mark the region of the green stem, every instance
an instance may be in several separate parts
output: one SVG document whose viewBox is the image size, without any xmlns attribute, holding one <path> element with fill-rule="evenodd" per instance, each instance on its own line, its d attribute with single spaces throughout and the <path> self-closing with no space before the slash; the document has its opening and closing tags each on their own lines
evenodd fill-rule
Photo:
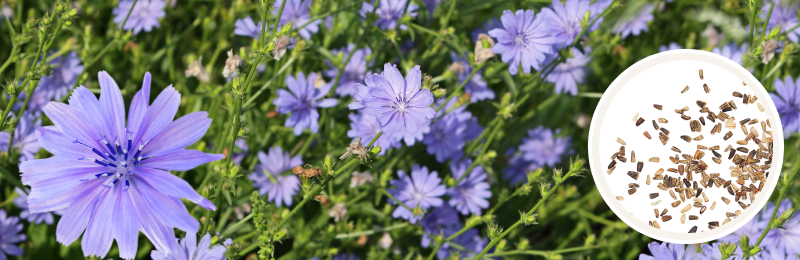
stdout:
<svg viewBox="0 0 800 260">
<path fill-rule="evenodd" d="M 555 192 L 564 181 L 573 175 L 578 173 L 582 169 L 571 168 L 561 179 L 561 181 L 556 181 L 553 187 L 548 190 L 532 209 L 528 211 L 528 215 L 534 214 L 538 208 L 542 206 L 547 199 Z M 501 234 L 497 237 L 492 239 L 490 243 L 474 258 L 480 259 L 493 247 L 512 231 L 518 227 L 522 223 L 522 219 L 520 219 Z"/>
<path fill-rule="evenodd" d="M 375 228 L 371 230 L 362 231 L 349 233 L 345 234 L 337 234 L 334 239 L 342 239 L 358 237 L 365 235 L 372 235 L 377 233 L 386 232 L 403 228 L 404 228 L 410 225 L 406 222 L 403 222 L 386 227 L 382 228 Z"/>
<path fill-rule="evenodd" d="M 459 84 L 455 90 L 449 93 L 447 99 L 446 97 L 445 102 L 438 107 L 436 109 L 437 112 L 441 110 L 455 95 L 458 92 L 470 81 L 472 77 L 484 67 L 486 63 L 478 64 L 477 68 L 473 68 L 473 70 L 467 77 L 464 81 Z"/>
<path fill-rule="evenodd" d="M 502 129 L 503 121 L 498 120 L 496 126 L 489 126 L 493 129 L 490 134 L 486 140 L 480 153 L 475 158 L 467 169 L 459 178 L 455 183 L 457 184 L 461 182 L 479 163 L 488 150 L 489 146 L 490 146 L 493 139 L 496 135 L 501 127 Z"/>
<path fill-rule="evenodd" d="M 296 60 L 296 56 L 292 54 L 292 57 L 280 68 L 278 72 L 274 74 L 272 78 L 267 82 L 254 94 L 244 103 L 243 107 L 247 109 L 248 108 L 250 108 L 252 104 L 260 94 L 268 88 L 274 80 L 286 70 L 289 68 L 292 63 Z"/>
<path fill-rule="evenodd" d="M 795 177 L 799 170 L 795 170 L 789 177 L 789 183 L 782 186 L 779 196 L 774 209 L 770 218 L 769 223 L 766 228 L 762 233 L 757 241 L 754 246 L 758 246 L 760 244 L 767 234 L 773 227 L 773 223 L 776 218 L 776 214 L 785 195 L 791 186 L 793 182 Z"/>
<path fill-rule="evenodd" d="M 751 49 L 755 49 L 754 33 L 754 29 L 756 25 L 756 18 L 757 10 L 757 6 L 754 2 L 753 5 L 751 7 L 751 22 L 750 35 L 750 39 Z"/>
<path fill-rule="evenodd" d="M 340 64 L 338 73 L 334 80 L 330 93 L 335 93 L 336 88 L 337 88 L 342 76 L 345 69 L 347 65 L 351 60 L 355 52 L 357 51 L 358 44 L 357 42 L 346 58 L 343 63 Z M 362 40 L 363 37 L 358 38 Z"/>
<path fill-rule="evenodd" d="M 274 34 L 277 27 L 279 26 L 282 15 L 286 2 L 286 0 L 282 0 L 281 6 L 280 6 L 277 18 L 276 17 L 275 25 L 272 29 L 269 36 L 269 39 L 272 39 L 272 37 Z"/>
<path fill-rule="evenodd" d="M 242 226 L 248 222 L 246 221 L 248 221 L 253 218 L 254 214 L 252 213 L 246 217 L 242 219 L 221 233 L 220 238 L 219 240 L 223 240 L 223 238 L 228 237 L 231 233 L 236 231 L 237 230 Z"/>
<path fill-rule="evenodd" d="M 763 25 L 760 39 L 762 40 L 765 39 L 768 34 L 767 29 L 768 24 L 771 17 L 772 12 L 775 5 L 773 2 L 770 7 L 765 21 Z M 752 27 L 751 25 L 751 31 L 753 26 L 754 27 L 755 24 L 754 23 Z"/>
<path fill-rule="evenodd" d="M 2 75 L 3 71 L 8 67 L 16 55 L 16 54 L 18 50 L 18 46 L 14 45 L 16 46 L 13 46 L 9 56 L 7 59 L 0 68 L 0 75 Z"/>
<path fill-rule="evenodd" d="M 497 257 L 517 255 L 535 255 L 539 256 L 548 257 L 566 253 L 577 252 L 581 251 L 597 249 L 602 247 L 606 247 L 609 245 L 596 245 L 592 246 L 586 246 L 576 247 L 558 250 L 549 251 L 533 250 L 518 250 L 499 252 L 500 253 L 487 254 L 486 257 L 490 258 Z M 469 259 L 477 259 L 475 258 L 466 258 Z"/>
<path fill-rule="evenodd" d="M 132 4 L 130 9 L 126 16 L 125 20 L 123 22 L 120 26 L 119 28 L 122 30 L 125 30 L 123 29 L 136 5 L 138 1 L 139 0 L 134 0 L 133 4 Z"/>
</svg>

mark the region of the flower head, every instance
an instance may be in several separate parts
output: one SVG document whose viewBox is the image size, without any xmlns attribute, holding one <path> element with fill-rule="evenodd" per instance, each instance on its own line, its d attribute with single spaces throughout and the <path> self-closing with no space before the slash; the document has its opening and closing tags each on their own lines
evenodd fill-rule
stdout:
<svg viewBox="0 0 800 260">
<path fill-rule="evenodd" d="M 470 94 L 470 102 L 476 102 L 488 99 L 490 100 L 495 98 L 495 94 L 493 90 L 488 87 L 482 76 L 482 71 L 477 71 L 472 77 L 464 86 L 465 92 Z M 470 62 L 453 52 L 451 54 L 451 58 L 454 64 L 461 64 L 461 69 L 455 72 L 458 78 L 459 84 L 463 84 L 467 77 L 472 73 L 473 69 L 470 65 Z M 468 57 L 468 53 L 464 53 L 462 57 Z"/>
<path fill-rule="evenodd" d="M 654 17 L 653 18 L 652 12 L 655 6 L 651 4 L 646 4 L 640 7 L 632 13 L 628 12 L 620 18 L 614 26 L 612 32 L 616 34 L 621 34 L 621 38 L 625 38 L 630 35 L 638 36 L 642 31 L 648 31 L 647 22 L 652 21 Z"/>
<path fill-rule="evenodd" d="M 205 111 L 191 113 L 173 121 L 181 100 L 180 94 L 169 85 L 150 105 L 150 73 L 145 74 L 143 88 L 134 97 L 126 118 L 125 104 L 119 88 L 111 76 L 103 71 L 97 75 L 101 91 L 99 101 L 90 90 L 82 86 L 74 90 L 68 104 L 50 102 L 43 111 L 56 126 L 40 127 L 37 131 L 38 140 L 54 157 L 25 161 L 20 164 L 23 184 L 31 186 L 28 202 L 30 213 L 38 213 L 66 209 L 56 231 L 56 238 L 61 243 L 67 245 L 78 239 L 85 230 L 81 244 L 85 255 L 105 256 L 116 238 L 121 258 L 132 259 L 137 253 L 139 231 L 145 234 L 159 251 L 167 253 L 176 248 L 173 227 L 188 232 L 197 232 L 200 223 L 187 212 L 181 197 L 211 211 L 217 209 L 212 203 L 200 195 L 184 180 L 169 173 L 170 170 L 186 171 L 206 163 L 222 159 L 223 155 L 184 149 L 202 138 L 212 122 Z"/>
<path fill-rule="evenodd" d="M 504 29 L 492 29 L 488 34 L 499 41 L 491 48 L 494 53 L 502 55 L 502 61 L 509 64 L 509 72 L 513 75 L 518 74 L 518 67 L 522 65 L 524 73 L 530 73 L 531 66 L 538 71 L 541 67 L 541 63 L 545 60 L 545 54 L 553 53 L 552 46 L 557 40 L 549 33 L 545 15 L 541 15 L 535 16 L 534 10 L 517 10 L 515 14 L 509 10 L 505 10 L 501 18 Z"/>
<path fill-rule="evenodd" d="M 567 0 L 565 4 L 558 0 L 553 0 L 550 8 L 543 8 L 540 14 L 545 16 L 549 25 L 550 33 L 555 39 L 555 47 L 560 48 L 572 44 L 582 29 L 581 24 L 587 11 L 591 13 L 590 21 L 599 14 L 590 11 L 590 4 L 591 0 Z M 599 26 L 600 22 L 596 22 L 589 28 L 587 28 L 586 33 L 596 30 Z"/>
<path fill-rule="evenodd" d="M 537 169 L 541 167 L 532 161 L 525 160 L 524 156 L 521 152 L 520 154 L 514 155 L 509 159 L 509 165 L 504 171 L 504 179 L 508 180 L 511 185 L 521 182 L 526 180 L 528 171 L 529 172 Z M 513 150 L 512 152 L 509 154 L 513 154 Z"/>
<path fill-rule="evenodd" d="M 793 133 L 800 133 L 800 87 L 800 81 L 796 82 L 794 80 L 790 75 L 783 81 L 777 78 L 774 82 L 775 89 L 778 94 L 770 93 L 770 96 L 775 104 L 779 114 L 783 128 L 784 135 L 787 140 Z"/>
<path fill-rule="evenodd" d="M 295 135 L 300 135 L 304 129 L 309 128 L 313 134 L 319 130 L 318 122 L 319 118 L 318 107 L 325 108 L 334 106 L 338 103 L 336 99 L 330 98 L 322 99 L 329 91 L 332 85 L 327 84 L 319 88 L 315 88 L 314 81 L 317 77 L 317 73 L 311 73 L 307 78 L 303 72 L 299 72 L 296 78 L 288 74 L 286 78 L 286 83 L 288 87 L 288 91 L 284 89 L 277 90 L 278 97 L 272 102 L 278 107 L 277 112 L 284 114 L 291 114 L 285 123 L 285 127 L 294 127 L 294 131 Z"/>
<path fill-rule="evenodd" d="M 652 242 L 647 246 L 652 255 L 653 256 L 641 254 L 638 259 L 641 260 L 674 260 L 697 259 L 701 256 L 698 250 L 698 245 L 696 244 L 687 245 L 681 244 L 673 244 L 664 242 L 660 244 L 657 242 Z"/>
<path fill-rule="evenodd" d="M 19 217 L 8 217 L 5 210 L 0 209 L 0 259 L 5 259 L 9 256 L 20 256 L 23 254 L 23 250 L 15 245 L 27 239 L 25 234 L 20 234 L 24 226 L 19 221 Z"/>
<path fill-rule="evenodd" d="M 679 50 L 684 48 L 681 45 L 674 42 L 670 42 L 668 45 L 663 45 L 659 46 L 659 52 L 664 52 L 670 50 Z"/>
<path fill-rule="evenodd" d="M 43 222 L 48 225 L 52 224 L 54 219 L 52 214 L 61 215 L 64 213 L 64 209 L 51 212 L 35 213 L 31 213 L 28 207 L 28 203 L 27 201 L 28 195 L 19 188 L 15 188 L 15 192 L 17 193 L 17 197 L 13 201 L 15 205 L 21 209 L 20 218 L 24 219 L 30 223 L 36 224 L 40 224 Z M 29 193 L 30 191 L 28 188 L 27 190 Z"/>
<path fill-rule="evenodd" d="M 738 46 L 732 42 L 722 47 L 717 47 L 712 50 L 713 53 L 721 55 L 743 66 L 743 58 L 744 54 L 748 51 L 748 44 L 746 43 L 741 44 L 741 46 Z"/>
<path fill-rule="evenodd" d="M 760 13 L 761 19 L 765 20 L 771 6 L 774 5 L 767 27 L 767 30 L 771 30 L 779 26 L 781 27 L 781 32 L 786 34 L 790 41 L 797 43 L 800 41 L 800 28 L 796 28 L 799 22 L 798 20 L 797 13 L 799 6 L 797 2 L 787 0 L 783 1 L 779 0 L 775 0 L 770 3 L 765 3 L 762 7 L 762 12 Z M 793 31 L 788 32 L 786 31 L 794 28 Z"/>
<path fill-rule="evenodd" d="M 195 233 L 186 233 L 186 236 L 180 240 L 178 249 L 169 253 L 156 250 L 151 251 L 151 258 L 154 260 L 222 260 L 226 259 L 224 255 L 226 251 L 226 247 L 222 245 L 217 245 L 211 246 L 212 240 L 209 233 L 202 237 L 198 245 L 196 235 Z"/>
<path fill-rule="evenodd" d="M 462 150 L 467 141 L 474 139 L 482 132 L 482 128 L 477 122 L 477 118 L 474 118 L 471 113 L 467 111 L 465 106 L 461 106 L 448 113 L 431 125 L 430 132 L 424 136 L 423 142 L 427 147 L 427 153 L 435 155 L 438 162 L 444 162 L 449 159 L 460 159 L 463 154 Z M 452 98 L 444 108 L 438 113 L 443 113 L 453 107 L 457 101 Z"/>
<path fill-rule="evenodd" d="M 32 113 L 25 112 L 20 118 L 14 131 L 13 148 L 19 149 L 20 155 L 19 162 L 35 159 L 34 155 L 43 147 L 37 140 L 37 137 L 35 133 L 36 129 L 41 126 L 41 121 L 31 114 Z M 8 132 L 0 132 L 0 150 L 4 151 L 8 151 L 9 140 L 12 135 Z"/>
<path fill-rule="evenodd" d="M 133 0 L 121 0 L 116 8 L 112 11 L 115 16 L 114 22 L 121 26 L 125 22 L 123 29 L 126 30 L 133 30 L 133 35 L 137 34 L 143 30 L 146 32 L 150 32 L 154 27 L 157 28 L 160 26 L 158 20 L 166 15 L 164 9 L 166 3 L 162 0 L 141 0 L 137 2 Z M 127 16 L 130 11 L 130 17 Z M 133 11 L 130 10 L 133 6 Z M 127 17 L 127 23 L 125 21 Z"/>
<path fill-rule="evenodd" d="M 58 56 L 48 63 L 54 66 L 49 76 L 43 76 L 33 92 L 28 104 L 27 109 L 37 115 L 41 112 L 42 108 L 48 103 L 53 100 L 61 100 L 72 89 L 78 77 L 83 71 L 84 67 L 76 52 L 73 51 L 64 56 Z M 19 102 L 14 107 L 15 110 L 20 110 L 27 94 L 23 91 L 17 99 Z"/>
<path fill-rule="evenodd" d="M 353 138 L 361 138 L 362 145 L 366 146 L 377 134 L 381 132 L 381 127 L 376 117 L 371 115 L 367 115 L 360 113 L 347 115 L 351 121 L 350 126 L 351 129 L 347 132 L 348 137 Z M 374 145 L 380 146 L 382 149 L 380 154 L 385 154 L 386 151 L 391 148 L 398 148 L 401 146 L 400 139 L 395 136 L 385 133 L 377 139 Z"/>
<path fill-rule="evenodd" d="M 259 163 L 256 167 L 254 172 L 249 175 L 249 179 L 253 181 L 253 186 L 257 189 L 261 195 L 267 194 L 268 200 L 276 203 L 279 208 L 283 205 L 292 206 L 292 196 L 296 194 L 299 188 L 300 181 L 298 177 L 292 174 L 286 175 L 282 174 L 296 166 L 302 165 L 302 157 L 298 155 L 291 157 L 288 152 L 284 152 L 280 146 L 270 148 L 269 154 L 259 151 L 258 155 Z"/>
<path fill-rule="evenodd" d="M 546 80 L 549 82 L 555 83 L 555 89 L 556 93 L 568 93 L 574 96 L 578 94 L 578 84 L 583 84 L 585 81 L 585 77 L 588 71 L 587 65 L 593 59 L 574 47 L 571 50 L 572 57 L 566 59 L 566 62 L 562 63 L 556 65 L 551 72 L 547 75 Z M 554 60 L 557 55 L 549 55 L 547 60 Z M 585 52 L 587 53 L 591 52 L 591 47 L 585 47 Z M 550 63 L 551 61 L 545 62 Z"/>
<path fill-rule="evenodd" d="M 261 32 L 263 23 L 264 22 L 260 21 L 256 24 L 253 19 L 249 16 L 241 19 L 236 19 L 234 26 L 234 35 L 245 36 L 250 37 L 255 39 L 259 39 Z"/>
<path fill-rule="evenodd" d="M 299 29 L 298 32 L 303 39 L 311 39 L 311 34 L 317 32 L 322 21 L 318 19 L 312 22 L 308 23 L 312 19 L 309 13 L 309 10 L 312 0 L 286 0 L 279 24 L 279 28 L 291 22 L 293 28 L 297 28 L 300 26 L 305 25 L 305 27 Z M 272 13 L 276 18 L 283 1 L 275 1 Z"/>
<path fill-rule="evenodd" d="M 423 166 L 415 165 L 412 166 L 411 176 L 407 175 L 404 170 L 398 170 L 398 179 L 389 181 L 394 188 L 387 191 L 394 196 L 394 197 L 412 209 L 416 207 L 426 210 L 432 207 L 439 207 L 444 203 L 440 197 L 445 194 L 446 188 L 442 183 L 436 171 L 429 172 L 427 167 Z M 391 215 L 396 218 L 408 219 L 413 225 L 423 217 L 416 216 L 408 209 L 402 206 L 398 206 Z M 391 205 L 396 203 L 392 200 L 390 200 Z"/>
<path fill-rule="evenodd" d="M 554 137 L 561 131 L 559 130 L 554 131 L 540 126 L 528 132 L 529 137 L 524 139 L 522 144 L 519 149 L 522 153 L 525 160 L 530 161 L 541 166 L 553 167 L 557 164 L 561 162 L 563 156 L 571 154 L 573 151 L 570 149 L 571 141 L 570 137 Z"/>
<path fill-rule="evenodd" d="M 331 52 L 335 55 L 341 55 L 343 58 L 343 63 L 352 51 L 352 56 L 344 68 L 338 85 L 337 86 L 335 91 L 337 95 L 341 97 L 353 95 L 355 85 L 364 81 L 367 71 L 367 56 L 371 55 L 371 50 L 368 48 L 364 48 L 355 50 L 355 45 L 351 43 L 347 47 Z M 329 68 L 328 70 L 324 71 L 325 76 L 332 78 L 336 78 L 340 70 L 331 64 L 330 61 L 326 61 Z"/>
<path fill-rule="evenodd" d="M 418 8 L 417 4 L 409 3 L 406 10 L 406 6 L 409 0 L 382 0 L 376 9 L 373 3 L 363 2 L 362 9 L 358 12 L 362 18 L 366 18 L 368 13 L 374 12 L 379 17 L 375 24 L 375 26 L 385 30 L 393 30 L 397 28 L 399 19 L 405 14 L 411 17 L 416 17 Z M 398 27 L 402 30 L 406 30 L 407 26 L 403 24 Z"/>
<path fill-rule="evenodd" d="M 405 79 L 395 65 L 385 63 L 383 74 L 375 74 L 367 76 L 365 80 L 366 86 L 356 83 L 356 101 L 349 105 L 350 109 L 360 110 L 364 114 L 376 116 L 383 132 L 405 132 L 412 135 L 416 133 L 420 125 L 426 124 L 430 120 L 434 118 L 435 110 L 429 106 L 433 103 L 433 96 L 429 89 L 421 89 L 421 74 L 420 67 L 416 66 L 409 71 Z"/>
<path fill-rule="evenodd" d="M 450 166 L 453 178 L 457 180 L 463 178 L 463 180 L 455 186 L 448 189 L 447 193 L 450 197 L 449 204 L 454 207 L 463 215 L 468 215 L 472 214 L 481 215 L 481 210 L 486 209 L 489 205 L 487 199 L 491 197 L 490 185 L 485 181 L 487 177 L 482 166 L 476 166 L 468 173 L 466 171 L 472 162 L 469 158 L 458 162 L 451 162 Z M 469 174 L 465 177 L 462 177 L 463 174 Z"/>
<path fill-rule="evenodd" d="M 423 227 L 424 232 L 421 241 L 421 245 L 426 248 L 430 247 L 433 240 L 428 234 L 435 235 L 443 234 L 446 237 L 451 235 L 458 231 L 463 226 L 458 216 L 458 212 L 451 206 L 445 203 L 444 205 L 434 208 L 424 216 L 419 225 Z M 448 244 L 444 244 L 443 247 L 447 245 Z"/>
</svg>

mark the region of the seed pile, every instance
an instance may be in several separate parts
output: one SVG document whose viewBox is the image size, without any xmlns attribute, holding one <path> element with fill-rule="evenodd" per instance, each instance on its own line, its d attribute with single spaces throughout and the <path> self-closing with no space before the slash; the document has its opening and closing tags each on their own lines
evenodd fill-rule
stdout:
<svg viewBox="0 0 800 260">
<path fill-rule="evenodd" d="M 647 196 L 654 213 L 653 219 L 648 221 L 650 226 L 660 229 L 660 224 L 670 221 L 680 213 L 680 223 L 687 228 L 679 232 L 695 233 L 713 229 L 726 224 L 746 210 L 765 186 L 772 162 L 773 144 L 771 125 L 756 95 L 732 91 L 732 99 L 717 106 L 702 100 L 691 101 L 693 109 L 688 106 L 675 108 L 673 113 L 662 104 L 655 104 L 642 115 L 636 114 L 630 127 L 650 127 L 642 123 L 652 121 L 653 134 L 643 129 L 644 140 L 640 136 L 628 137 L 630 142 L 642 142 L 652 146 L 658 146 L 658 154 L 640 153 L 640 157 L 650 159 L 636 161 L 634 150 L 626 151 L 627 142 L 618 136 L 617 141 L 621 146 L 610 158 L 607 174 L 612 175 L 617 167 L 624 168 L 632 182 L 628 184 L 627 195 L 622 191 L 616 199 L 623 202 L 625 196 Z M 694 90 L 688 86 L 675 88 L 687 99 L 712 93 L 711 87 L 704 82 L 702 92 Z M 739 206 L 734 210 L 706 216 L 707 222 L 698 223 L 704 213 L 715 210 L 718 201 L 727 205 Z M 744 109 L 758 109 L 765 118 L 736 118 L 739 111 L 750 111 Z M 710 172 L 709 167 L 711 163 L 720 165 L 717 170 L 730 165 L 724 172 Z M 742 131 L 744 138 L 740 140 L 731 139 L 735 131 Z M 714 91 L 719 95 L 727 87 L 718 85 Z M 686 149 L 687 143 L 692 143 L 691 151 L 682 151 L 678 146 Z M 640 176 L 645 181 L 643 188 L 639 185 Z M 706 78 L 700 69 L 699 74 L 701 81 Z M 669 158 L 663 162 L 666 167 L 661 164 L 662 157 Z M 712 194 L 725 194 L 721 196 L 707 194 L 718 189 Z M 658 133 L 658 142 L 652 139 Z M 630 165 L 628 159 L 628 153 L 631 158 Z M 646 205 L 633 205 L 639 207 Z"/>
</svg>

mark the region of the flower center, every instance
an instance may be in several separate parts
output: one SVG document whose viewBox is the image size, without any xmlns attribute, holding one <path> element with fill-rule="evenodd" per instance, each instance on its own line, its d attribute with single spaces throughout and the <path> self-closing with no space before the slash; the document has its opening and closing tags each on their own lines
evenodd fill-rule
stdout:
<svg viewBox="0 0 800 260">
<path fill-rule="evenodd" d="M 526 41 L 524 35 L 520 34 L 515 37 L 515 44 L 517 44 L 517 45 L 526 43 Z"/>
<path fill-rule="evenodd" d="M 119 138 L 116 138 L 113 144 L 107 141 L 105 137 L 99 140 L 95 144 L 99 149 L 91 145 L 85 144 L 77 140 L 73 142 L 85 146 L 98 156 L 94 157 L 84 157 L 79 159 L 93 162 L 106 167 L 102 173 L 94 175 L 87 179 L 82 179 L 82 181 L 87 182 L 94 179 L 110 177 L 106 186 L 112 186 L 117 184 L 120 180 L 124 180 L 126 190 L 130 185 L 130 178 L 133 174 L 132 169 L 135 165 L 144 160 L 149 159 L 141 155 L 142 150 L 146 143 L 141 141 L 137 148 L 133 150 L 133 145 L 132 141 L 133 133 L 128 132 L 128 136 L 127 145 L 120 144 Z M 133 152 L 133 157 L 129 154 Z"/>
</svg>

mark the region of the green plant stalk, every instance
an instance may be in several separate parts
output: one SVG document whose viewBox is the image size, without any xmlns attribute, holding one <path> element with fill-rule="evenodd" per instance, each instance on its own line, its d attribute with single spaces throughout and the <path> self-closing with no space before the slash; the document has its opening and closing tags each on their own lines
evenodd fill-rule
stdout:
<svg viewBox="0 0 800 260">
<path fill-rule="evenodd" d="M 272 38 L 275 33 L 276 28 L 277 28 L 280 23 L 280 22 L 282 15 L 286 2 L 286 0 L 282 0 L 281 6 L 280 6 L 279 10 L 278 15 L 275 21 L 275 25 L 272 29 L 269 36 L 269 39 L 273 39 Z"/>
<path fill-rule="evenodd" d="M 267 17 L 268 5 L 263 5 L 262 14 L 262 21 L 261 36 L 265 35 L 266 31 L 266 27 L 268 26 L 268 21 Z M 266 37 L 260 37 L 260 45 L 262 46 L 266 46 Z M 276 26 L 279 22 L 280 21 L 276 21 Z M 266 2 L 269 3 L 269 1 Z"/>
<path fill-rule="evenodd" d="M 760 40 L 759 42 L 764 40 L 768 34 L 767 27 L 770 20 L 773 9 L 775 5 L 776 4 L 772 3 L 767 14 L 767 16 L 762 27 L 762 31 L 761 35 Z M 752 27 L 751 25 L 751 31 L 752 29 L 753 25 Z"/>
<path fill-rule="evenodd" d="M 357 48 L 358 43 L 361 43 L 359 39 L 359 42 L 354 45 L 354 49 L 350 52 L 346 58 L 343 63 L 340 64 L 338 73 L 334 80 L 330 93 L 335 93 L 336 88 L 337 88 L 343 74 L 344 70 L 349 62 L 350 62 L 354 54 L 357 51 L 356 47 Z M 363 37 L 358 38 L 362 39 Z"/>
<path fill-rule="evenodd" d="M 528 212 L 529 215 L 533 214 L 538 208 L 542 206 L 547 199 L 558 189 L 560 185 L 570 177 L 581 169 L 570 169 L 561 179 L 561 181 L 556 181 L 554 185 L 543 196 L 537 204 L 530 210 Z M 522 218 L 515 223 L 507 229 L 498 237 L 493 239 L 475 258 L 480 259 L 493 247 L 501 240 L 522 223 Z"/>
<path fill-rule="evenodd" d="M 384 188 L 382 188 L 381 187 L 380 192 L 384 193 L 388 198 L 397 203 L 401 206 L 412 212 L 414 211 L 414 208 L 410 207 L 403 202 L 399 200 L 390 193 Z"/>
<path fill-rule="evenodd" d="M 254 214 L 250 213 L 244 218 L 240 220 L 236 223 L 231 226 L 227 229 L 223 231 L 219 237 L 219 241 L 221 241 L 226 237 L 228 237 L 231 233 L 236 231 L 248 221 L 253 218 Z"/>
<path fill-rule="evenodd" d="M 497 257 L 517 255 L 535 255 L 545 257 L 567 253 L 583 251 L 596 249 L 608 246 L 609 245 L 595 245 L 593 246 L 586 246 L 576 247 L 558 250 L 549 251 L 535 250 L 519 250 L 507 251 L 498 253 L 488 254 L 485 256 L 490 258 Z M 466 258 L 469 259 L 477 259 L 475 258 Z"/>
<path fill-rule="evenodd" d="M 455 183 L 458 184 L 479 164 L 481 157 L 485 155 L 490 145 L 500 128 L 502 128 L 503 122 L 504 121 L 498 120 L 496 124 L 489 127 L 492 128 L 493 126 L 493 129 L 486 140 L 480 153 L 475 158 L 468 168 L 466 170 L 459 178 Z"/>
<path fill-rule="evenodd" d="M 130 9 L 126 16 L 125 20 L 123 22 L 120 26 L 120 30 L 125 30 L 123 29 L 127 22 L 138 1 L 139 0 L 134 0 L 133 4 L 132 4 Z"/>
<path fill-rule="evenodd" d="M 789 176 L 790 182 L 783 186 L 782 186 L 774 209 L 770 218 L 769 223 L 766 228 L 762 233 L 757 241 L 756 240 L 755 246 L 758 246 L 762 241 L 770 230 L 773 228 L 773 224 L 776 218 L 776 215 L 780 205 L 785 195 L 791 186 L 793 182 L 795 177 L 799 170 L 796 170 Z"/>
<path fill-rule="evenodd" d="M 467 154 L 471 154 L 472 153 L 478 148 L 480 143 L 482 143 L 478 140 L 485 139 L 486 135 L 490 133 L 490 129 L 500 121 L 501 117 L 495 117 L 490 123 L 488 127 L 484 129 L 484 131 L 472 142 L 467 146 L 466 150 Z"/>
<path fill-rule="evenodd" d="M 437 112 L 441 110 L 455 95 L 458 92 L 469 82 L 474 75 L 484 67 L 486 63 L 482 63 L 477 66 L 477 68 L 473 68 L 473 70 L 461 84 L 459 84 L 455 90 L 449 93 L 447 98 L 446 98 L 444 103 L 438 107 L 436 109 Z"/>
<path fill-rule="evenodd" d="M 16 54 L 18 50 L 18 46 L 14 45 L 16 46 L 13 46 L 9 56 L 4 63 L 0 67 L 0 75 L 2 75 L 3 71 L 9 66 Z"/>
<path fill-rule="evenodd" d="M 246 101 L 243 105 L 243 107 L 247 109 L 251 107 L 253 102 L 255 102 L 256 98 L 271 85 L 272 82 L 277 79 L 277 77 L 287 70 L 296 59 L 296 55 L 292 55 L 292 57 L 280 68 L 278 72 L 274 74 L 272 78 L 268 81 Z"/>
<path fill-rule="evenodd" d="M 754 30 L 756 23 L 757 6 L 758 5 L 754 4 L 750 7 L 751 9 L 751 20 L 750 37 L 750 41 L 751 49 L 755 49 L 754 32 Z"/>
<path fill-rule="evenodd" d="M 375 228 L 371 230 L 361 231 L 343 234 L 337 234 L 334 239 L 342 239 L 358 237 L 365 235 L 371 235 L 382 232 L 386 232 L 403 228 L 410 226 L 407 222 L 403 222 L 386 227 L 382 228 Z"/>
</svg>

